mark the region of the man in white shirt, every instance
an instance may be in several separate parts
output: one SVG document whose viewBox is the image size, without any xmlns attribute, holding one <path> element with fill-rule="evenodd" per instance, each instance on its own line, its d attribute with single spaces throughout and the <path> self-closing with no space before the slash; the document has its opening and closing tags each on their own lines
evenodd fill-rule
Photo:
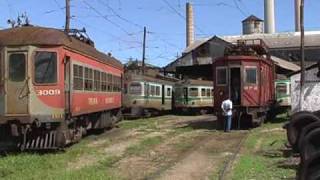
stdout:
<svg viewBox="0 0 320 180">
<path fill-rule="evenodd" d="M 232 114 L 232 108 L 233 104 L 231 100 L 228 98 L 222 102 L 221 107 L 223 111 L 225 116 L 224 129 L 225 132 L 230 132 L 231 128 Z"/>
</svg>

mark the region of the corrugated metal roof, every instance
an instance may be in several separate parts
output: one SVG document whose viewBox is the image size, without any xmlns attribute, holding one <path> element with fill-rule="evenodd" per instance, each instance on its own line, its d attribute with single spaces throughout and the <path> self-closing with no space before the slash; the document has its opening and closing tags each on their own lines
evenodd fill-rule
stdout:
<svg viewBox="0 0 320 180">
<path fill-rule="evenodd" d="M 2 30 L 0 30 L 0 46 L 9 46 L 24 45 L 47 46 L 64 46 L 72 50 L 74 50 L 84 54 L 95 58 L 99 61 L 109 64 L 122 69 L 123 67 L 120 61 L 112 57 L 100 52 L 93 47 L 73 37 L 67 35 L 62 31 L 57 29 L 41 27 L 29 26 L 24 27 L 20 27 Z"/>
<path fill-rule="evenodd" d="M 236 43 L 238 41 L 236 40 L 251 39 L 263 39 L 267 46 L 272 49 L 275 48 L 289 48 L 300 47 L 300 33 L 298 32 L 287 32 L 289 33 L 284 33 L 264 34 L 250 34 L 246 35 L 230 36 L 222 36 L 221 38 L 227 41 L 232 43 Z M 305 33 L 305 46 L 310 46 L 308 47 L 316 46 L 320 47 L 320 31 L 311 31 Z"/>
<path fill-rule="evenodd" d="M 276 65 L 281 67 L 282 68 L 290 70 L 296 72 L 294 71 L 298 71 L 300 70 L 300 66 L 297 65 L 293 63 L 287 61 L 283 59 L 279 58 L 275 56 L 271 56 L 271 58 L 275 63 Z"/>
<path fill-rule="evenodd" d="M 253 21 L 258 21 L 262 22 L 263 20 L 253 15 L 250 15 L 250 16 L 243 20 L 242 22 Z"/>
</svg>

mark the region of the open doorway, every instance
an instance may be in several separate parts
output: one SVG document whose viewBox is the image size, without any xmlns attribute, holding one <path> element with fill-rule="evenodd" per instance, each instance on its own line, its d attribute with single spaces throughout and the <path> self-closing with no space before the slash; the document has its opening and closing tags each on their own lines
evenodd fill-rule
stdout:
<svg viewBox="0 0 320 180">
<path fill-rule="evenodd" d="M 237 68 L 230 68 L 230 91 L 231 99 L 234 105 L 240 105 L 241 101 L 241 74 L 240 67 L 235 67 Z"/>
</svg>

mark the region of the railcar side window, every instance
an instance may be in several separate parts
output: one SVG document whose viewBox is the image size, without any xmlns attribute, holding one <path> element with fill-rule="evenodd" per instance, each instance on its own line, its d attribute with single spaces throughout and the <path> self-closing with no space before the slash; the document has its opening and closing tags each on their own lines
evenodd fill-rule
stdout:
<svg viewBox="0 0 320 180">
<path fill-rule="evenodd" d="M 160 86 L 156 86 L 156 94 L 154 95 L 159 96 L 160 96 Z"/>
<path fill-rule="evenodd" d="M 227 83 L 227 69 L 225 68 L 220 68 L 216 70 L 216 77 L 217 85 L 226 85 Z"/>
<path fill-rule="evenodd" d="M 108 91 L 111 92 L 112 92 L 112 83 L 113 79 L 111 74 L 109 74 L 107 75 L 108 85 Z"/>
<path fill-rule="evenodd" d="M 167 87 L 167 92 L 166 96 L 171 97 L 171 88 Z"/>
<path fill-rule="evenodd" d="M 155 96 L 155 90 L 156 92 L 155 87 L 154 85 L 150 85 L 150 94 L 151 96 Z"/>
<path fill-rule="evenodd" d="M 196 97 L 199 95 L 198 90 L 198 88 L 190 88 L 189 91 L 189 96 Z"/>
<path fill-rule="evenodd" d="M 247 68 L 245 69 L 246 75 L 246 83 L 252 84 L 256 84 L 257 82 L 257 69 L 255 68 Z"/>
<path fill-rule="evenodd" d="M 73 66 L 73 76 L 74 80 L 73 85 L 74 90 L 83 90 L 83 67 L 75 64 Z"/>
<path fill-rule="evenodd" d="M 206 90 L 207 89 L 203 88 L 201 90 L 201 95 L 202 97 L 206 96 Z"/>
<path fill-rule="evenodd" d="M 132 84 L 131 82 L 129 89 L 129 93 L 133 95 L 141 95 L 142 93 L 142 88 L 141 84 L 137 82 L 133 82 Z"/>
<path fill-rule="evenodd" d="M 211 96 L 211 89 L 206 89 L 206 96 L 209 97 Z"/>
<path fill-rule="evenodd" d="M 103 72 L 101 72 L 101 91 L 106 92 L 107 90 L 107 74 Z"/>
<path fill-rule="evenodd" d="M 34 65 L 34 69 L 35 79 L 34 78 L 35 83 L 42 84 L 56 83 L 57 81 L 57 53 L 53 52 L 52 52 L 38 51 L 40 52 L 36 52 L 35 57 Z"/>
<path fill-rule="evenodd" d="M 94 91 L 100 91 L 100 82 L 101 80 L 100 81 L 101 76 L 100 75 L 100 71 L 96 70 L 94 70 Z"/>
<path fill-rule="evenodd" d="M 26 72 L 26 59 L 25 54 L 11 54 L 9 58 L 9 79 L 16 82 L 25 80 Z"/>
<path fill-rule="evenodd" d="M 93 73 L 92 69 L 86 67 L 85 70 L 85 90 L 92 91 L 93 85 Z"/>
</svg>

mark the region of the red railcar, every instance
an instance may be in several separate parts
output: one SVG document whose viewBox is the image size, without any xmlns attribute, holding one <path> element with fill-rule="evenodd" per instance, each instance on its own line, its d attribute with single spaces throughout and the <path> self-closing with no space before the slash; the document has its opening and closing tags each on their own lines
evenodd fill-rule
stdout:
<svg viewBox="0 0 320 180">
<path fill-rule="evenodd" d="M 0 88 L 0 141 L 2 146 L 17 145 L 23 149 L 48 149 L 61 147 L 78 140 L 90 129 L 101 129 L 112 126 L 120 118 L 122 101 L 121 90 L 121 85 L 123 73 L 123 66 L 119 61 L 96 50 L 86 39 L 73 36 L 57 29 L 27 26 L 8 29 L 0 31 L 1 75 Z"/>
<path fill-rule="evenodd" d="M 275 76 L 275 67 L 273 62 L 268 54 L 267 48 L 262 40 L 246 40 L 244 41 L 238 41 L 238 44 L 231 48 L 226 50 L 224 57 L 213 60 L 214 92 L 214 108 L 215 112 L 218 117 L 219 124 L 223 126 L 223 117 L 221 109 L 221 105 L 222 101 L 229 97 L 232 101 L 234 106 L 233 125 L 239 125 L 244 121 L 248 122 L 252 125 L 259 125 L 266 119 L 267 114 L 275 100 L 275 92 L 274 88 Z"/>
</svg>

